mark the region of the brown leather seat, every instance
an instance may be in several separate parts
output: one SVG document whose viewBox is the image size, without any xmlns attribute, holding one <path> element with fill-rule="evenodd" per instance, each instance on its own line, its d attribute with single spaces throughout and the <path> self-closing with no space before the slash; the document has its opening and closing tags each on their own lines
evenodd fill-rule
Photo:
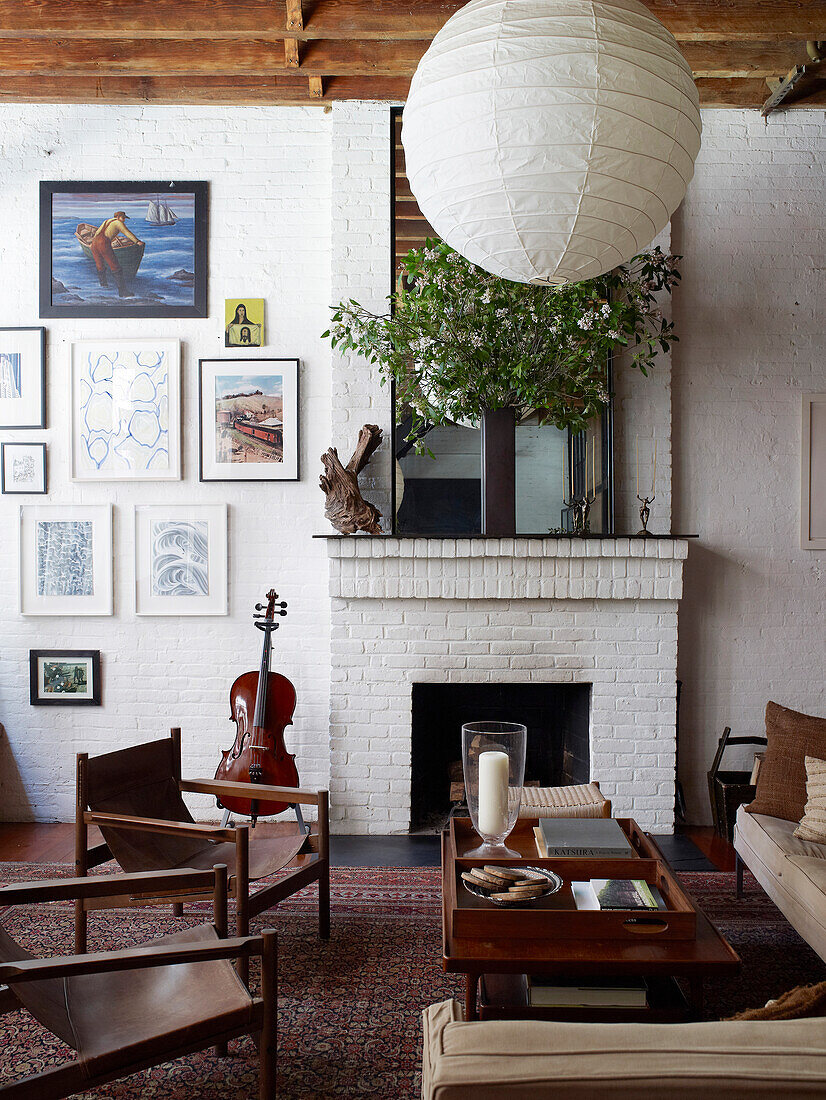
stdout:
<svg viewBox="0 0 826 1100">
<path fill-rule="evenodd" d="M 275 933 L 265 932 L 262 937 L 226 940 L 226 869 L 218 866 L 212 872 L 182 871 L 45 881 L 0 889 L 0 904 L 111 898 L 133 890 L 146 900 L 169 888 L 188 884 L 202 890 L 212 886 L 215 924 L 203 924 L 125 951 L 37 960 L 0 927 L 0 983 L 5 982 L 14 997 L 1 997 L 0 1012 L 23 1006 L 45 1027 L 78 1053 L 78 1059 L 0 1087 L 0 1093 L 38 1100 L 68 1096 L 88 1086 L 103 1083 L 210 1045 L 225 1047 L 227 1039 L 249 1032 L 259 1037 L 261 1098 L 275 1096 Z M 249 954 L 262 954 L 262 999 L 252 997 L 229 960 L 247 958 Z"/>
<path fill-rule="evenodd" d="M 208 869 L 219 862 L 229 869 L 229 890 L 236 903 L 236 931 L 241 937 L 249 933 L 249 920 L 310 883 L 318 882 L 320 935 L 329 937 L 329 860 L 328 793 L 199 779 L 190 781 L 181 779 L 181 730 L 173 729 L 170 737 L 94 757 L 78 754 L 76 842 L 76 869 L 80 875 L 114 857 L 126 873 L 181 868 Z M 253 837 L 247 825 L 228 828 L 195 823 L 181 795 L 186 791 L 260 798 L 267 793 L 279 795 L 274 801 L 317 806 L 318 820 L 308 834 L 287 826 L 277 836 Z M 75 950 L 85 951 L 87 910 L 102 906 L 79 903 L 76 909 Z M 99 826 L 106 844 L 88 849 L 88 825 Z M 285 869 L 287 873 L 253 891 L 249 885 Z M 168 896 L 178 906 L 188 895 Z M 246 978 L 246 959 L 240 960 L 239 973 Z M 119 904 L 130 904 L 129 899 L 120 899 Z"/>
</svg>

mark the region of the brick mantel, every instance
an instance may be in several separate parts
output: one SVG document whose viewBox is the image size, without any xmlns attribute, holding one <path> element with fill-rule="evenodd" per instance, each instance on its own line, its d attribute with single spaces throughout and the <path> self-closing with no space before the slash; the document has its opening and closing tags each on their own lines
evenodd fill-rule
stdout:
<svg viewBox="0 0 826 1100">
<path fill-rule="evenodd" d="M 382 536 L 329 539 L 330 596 L 348 599 L 607 599 L 678 600 L 682 594 L 682 564 L 688 553 L 688 540 L 669 538 L 465 538 L 400 538 Z"/>
</svg>

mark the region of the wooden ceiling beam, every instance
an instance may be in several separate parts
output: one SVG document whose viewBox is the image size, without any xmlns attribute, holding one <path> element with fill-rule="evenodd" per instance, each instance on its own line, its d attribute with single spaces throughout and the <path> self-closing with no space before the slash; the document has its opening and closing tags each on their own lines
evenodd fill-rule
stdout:
<svg viewBox="0 0 826 1100">
<path fill-rule="evenodd" d="M 260 76 L 300 68 L 306 75 L 379 76 L 411 77 L 428 44 L 424 41 L 392 42 L 366 42 L 319 41 L 302 43 L 299 57 L 299 39 L 284 39 L 283 58 L 276 42 L 249 39 L 236 42 L 195 39 L 144 40 L 100 39 L 0 39 L 0 73 L 24 75 L 42 73 L 117 75 L 206 75 L 235 72 L 243 76 Z M 780 77 L 805 58 L 805 43 L 692 43 L 683 45 L 683 52 L 697 77 L 733 78 Z"/>
<path fill-rule="evenodd" d="M 299 72 L 258 78 L 230 74 L 209 76 L 117 77 L 50 75 L 3 77 L 0 81 L 0 102 L 92 103 L 177 105 L 182 104 L 253 105 L 308 104 L 308 78 Z M 404 102 L 410 81 L 390 78 L 377 83 L 374 78 L 333 76 L 323 81 L 321 104 L 339 100 L 376 100 L 388 102 Z"/>
<path fill-rule="evenodd" d="M 704 42 L 682 43 L 681 49 L 696 78 L 761 78 L 774 77 L 785 73 L 795 65 L 805 59 L 805 42 L 746 42 L 738 41 L 715 43 Z"/>
<path fill-rule="evenodd" d="M 154 0 L 0 0 L 0 37 L 147 38 L 227 38 L 238 40 L 247 37 L 277 39 L 411 40 L 430 39 L 462 4 L 464 0 L 304 0 L 301 15 L 302 28 L 297 26 L 299 4 L 293 0 L 281 5 L 268 0 L 165 0 L 161 3 Z M 679 41 L 747 41 L 820 39 L 826 32 L 822 0 L 643 0 Z"/>
<path fill-rule="evenodd" d="M 742 79 L 734 80 L 701 78 L 696 81 L 700 94 L 701 105 L 708 107 L 746 107 L 750 108 L 761 107 L 767 96 L 768 89 L 765 79 Z M 799 107 L 816 107 L 826 105 L 826 86 L 823 91 L 813 94 L 800 103 Z"/>
<path fill-rule="evenodd" d="M 295 39 L 284 39 L 282 54 L 280 43 L 260 40 L 212 41 L 204 39 L 135 40 L 111 39 L 0 39 L 0 74 L 17 75 L 54 74 L 140 76 L 237 74 L 242 77 L 263 76 L 299 68 L 307 76 L 412 76 L 420 57 L 427 47 L 427 42 L 377 43 L 316 42 L 304 44 Z"/>
</svg>

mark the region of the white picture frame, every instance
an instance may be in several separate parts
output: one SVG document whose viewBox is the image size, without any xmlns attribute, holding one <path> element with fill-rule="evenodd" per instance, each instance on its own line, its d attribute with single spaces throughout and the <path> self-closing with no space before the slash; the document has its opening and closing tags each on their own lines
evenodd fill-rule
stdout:
<svg viewBox="0 0 826 1100">
<path fill-rule="evenodd" d="M 42 327 L 4 328 L 0 329 L 0 429 L 31 430 L 44 429 L 46 425 L 45 360 L 46 330 Z"/>
<path fill-rule="evenodd" d="M 136 505 L 134 511 L 135 588 L 135 613 L 140 616 L 222 616 L 228 614 L 227 505 Z"/>
<path fill-rule="evenodd" d="M 801 549 L 826 550 L 826 393 L 814 394 L 802 395 L 801 500 Z"/>
<path fill-rule="evenodd" d="M 71 370 L 71 430 L 72 480 L 77 481 L 172 481 L 181 479 L 180 340 L 166 338 L 129 340 L 112 338 L 77 342 L 72 345 Z"/>
<path fill-rule="evenodd" d="M 27 505 L 19 506 L 19 611 L 24 616 L 109 616 L 113 614 L 112 505 Z"/>
</svg>

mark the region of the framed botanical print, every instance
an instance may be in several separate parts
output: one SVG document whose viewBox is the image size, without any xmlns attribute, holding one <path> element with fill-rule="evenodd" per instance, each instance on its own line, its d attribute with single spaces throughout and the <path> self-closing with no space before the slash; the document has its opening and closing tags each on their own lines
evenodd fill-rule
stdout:
<svg viewBox="0 0 826 1100">
<path fill-rule="evenodd" d="M 40 184 L 40 316 L 61 318 L 150 318 L 207 316 L 207 183 L 169 180 L 142 182 L 106 181 L 45 181 Z"/>
<path fill-rule="evenodd" d="M 22 505 L 20 509 L 19 530 L 19 606 L 23 615 L 64 616 L 112 615 L 113 610 L 112 541 L 112 505 Z"/>
<path fill-rule="evenodd" d="M 135 506 L 135 610 L 138 615 L 224 615 L 228 614 L 227 595 L 227 506 L 221 505 L 193 505 Z"/>
<path fill-rule="evenodd" d="M 46 427 L 45 366 L 45 327 L 31 328 L 0 328 L 0 429 L 41 429 Z"/>
<path fill-rule="evenodd" d="M 72 346 L 72 381 L 71 422 L 72 476 L 75 481 L 128 480 L 180 480 L 180 343 L 173 339 L 125 340 L 114 338 L 80 342 Z"/>
<path fill-rule="evenodd" d="M 46 650 L 34 650 L 29 653 L 30 671 L 30 705 L 101 705 L 101 692 L 100 651 Z"/>
<path fill-rule="evenodd" d="M 4 442 L 0 446 L 0 490 L 4 494 L 46 494 L 46 443 Z"/>
<path fill-rule="evenodd" d="M 199 364 L 200 475 L 201 481 L 282 481 L 299 479 L 299 363 L 297 359 L 255 358 L 251 359 L 202 359 Z"/>
</svg>

